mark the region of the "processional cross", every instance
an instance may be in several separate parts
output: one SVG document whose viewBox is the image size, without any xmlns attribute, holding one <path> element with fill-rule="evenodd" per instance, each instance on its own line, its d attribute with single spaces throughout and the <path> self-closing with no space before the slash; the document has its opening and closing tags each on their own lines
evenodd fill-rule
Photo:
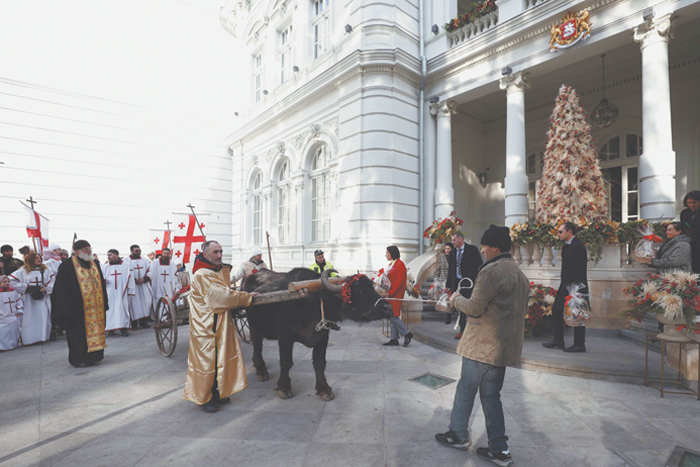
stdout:
<svg viewBox="0 0 700 467">
<path fill-rule="evenodd" d="M 33 198 L 31 195 L 30 198 L 25 200 L 26 201 L 30 203 L 31 205 L 32 210 L 34 210 L 34 204 L 38 204 L 38 202 L 33 200 Z"/>
</svg>

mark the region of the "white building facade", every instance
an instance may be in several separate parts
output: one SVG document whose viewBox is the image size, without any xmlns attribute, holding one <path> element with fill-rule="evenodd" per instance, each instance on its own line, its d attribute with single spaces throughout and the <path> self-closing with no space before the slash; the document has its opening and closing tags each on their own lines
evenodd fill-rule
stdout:
<svg viewBox="0 0 700 467">
<path fill-rule="evenodd" d="M 397 244 L 407 260 L 422 252 L 422 230 L 434 220 L 455 211 L 464 221 L 468 239 L 477 244 L 484 229 L 493 223 L 509 225 L 529 219 L 533 211 L 549 119 L 559 87 L 565 83 L 576 89 L 587 112 L 591 113 L 603 96 L 601 55 L 606 53 L 605 96 L 620 109 L 618 120 L 604 130 L 591 125 L 608 186 L 612 218 L 622 221 L 643 218 L 654 220 L 677 218 L 685 192 L 700 188 L 700 66 L 700 1 L 626 0 L 628 1 L 497 0 L 495 12 L 451 33 L 442 26 L 475 2 L 459 0 L 346 0 L 238 0 L 223 7 L 220 22 L 249 50 L 249 62 L 241 64 L 242 73 L 249 76 L 249 100 L 238 108 L 241 122 L 227 140 L 232 159 L 232 244 L 244 258 L 252 245 L 264 245 L 269 232 L 276 270 L 310 264 L 318 247 L 340 270 L 375 270 L 383 266 L 386 245 Z M 566 13 L 588 11 L 592 25 L 590 38 L 555 53 L 549 52 L 550 30 Z"/>
</svg>

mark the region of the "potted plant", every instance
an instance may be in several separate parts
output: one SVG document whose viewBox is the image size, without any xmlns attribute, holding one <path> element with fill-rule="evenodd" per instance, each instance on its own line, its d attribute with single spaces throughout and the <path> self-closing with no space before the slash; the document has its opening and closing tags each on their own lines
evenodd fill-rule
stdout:
<svg viewBox="0 0 700 467">
<path fill-rule="evenodd" d="M 458 231 L 460 231 L 464 221 L 456 216 L 454 211 L 452 211 L 449 216 L 444 219 L 437 219 L 428 227 L 424 231 L 423 238 L 428 238 L 431 246 L 441 245 L 450 241 L 452 235 Z"/>
</svg>

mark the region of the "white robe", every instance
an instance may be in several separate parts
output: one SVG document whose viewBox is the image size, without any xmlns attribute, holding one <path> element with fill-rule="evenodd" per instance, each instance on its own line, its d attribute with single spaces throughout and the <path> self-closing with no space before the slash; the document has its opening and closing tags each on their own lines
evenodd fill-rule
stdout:
<svg viewBox="0 0 700 467">
<path fill-rule="evenodd" d="M 17 291 L 10 288 L 10 290 L 4 292 L 0 292 L 0 350 L 12 350 L 18 346 L 20 334 L 20 317 L 23 311 L 23 303 L 21 295 Z"/>
<path fill-rule="evenodd" d="M 62 263 L 63 262 L 59 259 L 50 258 L 42 263 L 44 264 L 50 269 L 51 269 L 54 275 L 56 275 L 59 267 Z"/>
<path fill-rule="evenodd" d="M 150 282 L 141 284 L 135 283 L 134 295 L 129 297 L 129 304 L 131 319 L 136 320 L 148 317 L 150 314 L 152 299 L 152 290 Z M 146 258 L 140 258 L 135 260 L 128 257 L 123 261 L 128 264 L 133 280 L 146 278 L 151 265 L 150 261 Z"/>
<path fill-rule="evenodd" d="M 43 275 L 43 284 L 42 281 L 41 273 L 37 268 L 27 273 L 24 266 L 10 275 L 10 286 L 22 294 L 24 310 L 21 327 L 21 335 L 23 345 L 28 345 L 39 342 L 44 342 L 49 340 L 52 326 L 51 319 L 51 307 L 50 294 L 52 293 L 55 280 L 55 275 L 51 269 L 47 267 Z M 38 285 L 45 287 L 46 293 L 42 299 L 36 300 L 29 295 L 25 293 L 28 285 Z"/>
<path fill-rule="evenodd" d="M 177 271 L 177 266 L 172 259 L 168 265 L 162 265 L 159 260 L 155 260 L 151 265 L 148 275 L 151 279 L 153 286 L 153 301 L 154 311 L 156 308 L 157 304 L 161 297 L 166 296 L 172 297 L 175 292 L 181 289 Z"/>
<path fill-rule="evenodd" d="M 105 331 L 111 331 L 124 328 L 130 328 L 129 298 L 134 296 L 135 292 L 135 283 L 130 270 L 129 264 L 122 261 L 118 264 L 111 264 L 108 262 L 102 265 L 103 276 L 105 277 L 109 307 L 106 314 Z"/>
</svg>

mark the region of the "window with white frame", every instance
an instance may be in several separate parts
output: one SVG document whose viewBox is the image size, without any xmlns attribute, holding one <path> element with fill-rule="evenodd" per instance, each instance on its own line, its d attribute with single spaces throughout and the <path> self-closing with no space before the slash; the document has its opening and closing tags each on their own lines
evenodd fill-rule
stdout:
<svg viewBox="0 0 700 467">
<path fill-rule="evenodd" d="M 253 59 L 253 73 L 254 95 L 254 100 L 256 103 L 261 101 L 262 97 L 263 83 L 263 57 L 262 53 L 256 54 Z"/>
<path fill-rule="evenodd" d="M 292 75 L 292 25 L 290 25 L 279 33 L 279 42 L 280 72 L 281 83 L 286 82 Z"/>
<path fill-rule="evenodd" d="M 638 168 L 639 158 L 643 151 L 643 137 L 635 132 L 623 132 L 623 133 L 610 136 L 600 148 L 597 154 L 606 190 L 606 196 L 611 220 L 623 222 L 640 219 L 639 177 Z"/>
<path fill-rule="evenodd" d="M 313 58 L 315 59 L 322 55 L 329 47 L 330 15 L 329 0 L 313 0 L 312 13 L 313 16 L 312 21 L 313 47 Z"/>
<path fill-rule="evenodd" d="M 258 172 L 255 176 L 253 184 L 252 203 L 252 221 L 253 245 L 259 245 L 262 243 L 262 235 L 263 205 L 261 185 L 262 185 L 262 173 Z"/>
<path fill-rule="evenodd" d="M 311 195 L 312 207 L 311 212 L 312 216 L 312 241 L 324 241 L 330 239 L 330 204 L 331 200 L 332 184 L 328 165 L 329 161 L 329 156 L 327 147 L 325 145 L 318 148 L 315 152 L 312 163 L 311 172 Z"/>
<path fill-rule="evenodd" d="M 281 166 L 278 178 L 278 239 L 281 244 L 289 243 L 291 239 L 291 208 L 292 204 L 291 199 L 291 185 L 290 166 L 289 161 L 285 161 Z"/>
</svg>

